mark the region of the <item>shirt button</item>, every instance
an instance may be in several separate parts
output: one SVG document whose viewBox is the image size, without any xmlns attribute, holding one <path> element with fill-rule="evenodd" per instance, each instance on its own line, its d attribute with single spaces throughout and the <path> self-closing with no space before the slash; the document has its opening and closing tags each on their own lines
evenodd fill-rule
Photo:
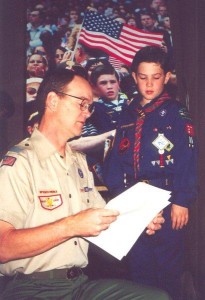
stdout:
<svg viewBox="0 0 205 300">
<path fill-rule="evenodd" d="M 90 202 L 88 198 L 87 201 L 88 204 Z"/>
<path fill-rule="evenodd" d="M 71 196 L 73 195 L 69 194 L 69 198 L 73 197 Z"/>
<path fill-rule="evenodd" d="M 77 245 L 77 241 L 74 241 L 74 245 Z"/>
</svg>

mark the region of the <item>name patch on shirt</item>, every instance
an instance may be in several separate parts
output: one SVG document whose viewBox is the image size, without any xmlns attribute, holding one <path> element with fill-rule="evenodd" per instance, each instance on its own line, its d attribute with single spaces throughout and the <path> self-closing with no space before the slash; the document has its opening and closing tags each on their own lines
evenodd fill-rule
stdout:
<svg viewBox="0 0 205 300">
<path fill-rule="evenodd" d="M 62 202 L 62 198 L 60 194 L 55 194 L 57 195 L 49 195 L 43 196 L 39 196 L 39 198 L 41 205 L 44 209 L 51 210 L 55 209 L 62 205 L 63 201 Z"/>
</svg>

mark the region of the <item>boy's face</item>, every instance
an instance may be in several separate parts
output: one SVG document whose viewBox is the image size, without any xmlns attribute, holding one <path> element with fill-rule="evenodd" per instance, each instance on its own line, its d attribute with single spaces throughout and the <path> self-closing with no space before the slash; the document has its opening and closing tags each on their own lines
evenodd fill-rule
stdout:
<svg viewBox="0 0 205 300">
<path fill-rule="evenodd" d="M 164 27 L 167 29 L 171 29 L 170 22 L 170 18 L 169 17 L 165 17 L 163 21 Z"/>
<path fill-rule="evenodd" d="M 115 75 L 108 74 L 104 74 L 104 75 L 99 76 L 95 87 L 100 97 L 104 98 L 109 101 L 116 100 L 118 99 L 119 87 L 119 83 Z"/>
<path fill-rule="evenodd" d="M 142 15 L 141 18 L 141 23 L 144 28 L 148 30 L 151 30 L 154 26 L 156 21 L 152 18 L 150 17 L 152 16 L 146 15 Z"/>
<path fill-rule="evenodd" d="M 162 69 L 160 65 L 152 62 L 148 63 L 149 62 L 143 62 L 139 64 L 137 71 L 132 73 L 132 75 L 137 85 L 138 85 L 138 89 L 143 98 L 142 99 L 141 103 L 144 105 L 150 102 L 161 94 L 164 88 L 164 86 L 168 81 L 170 77 L 171 73 L 169 72 L 165 74 L 163 69 Z"/>
</svg>

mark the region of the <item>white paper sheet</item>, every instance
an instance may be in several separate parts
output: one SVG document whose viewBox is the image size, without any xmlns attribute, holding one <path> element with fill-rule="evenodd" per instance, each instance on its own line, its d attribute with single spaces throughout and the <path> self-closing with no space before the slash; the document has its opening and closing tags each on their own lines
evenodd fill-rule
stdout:
<svg viewBox="0 0 205 300">
<path fill-rule="evenodd" d="M 113 222 L 107 230 L 101 232 L 99 236 L 86 238 L 89 241 L 93 243 L 120 260 L 127 254 L 133 245 L 147 226 L 157 214 L 159 212 L 168 205 L 170 204 L 169 200 L 171 192 L 158 188 L 142 182 L 139 182 L 107 203 L 106 208 L 117 209 L 120 213 L 120 215 L 115 222 Z"/>
</svg>

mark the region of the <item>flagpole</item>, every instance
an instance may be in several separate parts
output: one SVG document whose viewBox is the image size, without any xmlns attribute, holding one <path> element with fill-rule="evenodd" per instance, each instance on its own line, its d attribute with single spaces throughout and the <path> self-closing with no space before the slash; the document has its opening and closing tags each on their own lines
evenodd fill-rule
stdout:
<svg viewBox="0 0 205 300">
<path fill-rule="evenodd" d="M 80 29 L 78 33 L 77 32 L 77 36 L 74 49 L 72 52 L 70 61 L 71 60 L 72 62 L 74 60 L 74 56 L 77 49 L 77 48 L 79 37 L 83 26 L 84 18 L 83 21 L 80 27 Z"/>
</svg>

